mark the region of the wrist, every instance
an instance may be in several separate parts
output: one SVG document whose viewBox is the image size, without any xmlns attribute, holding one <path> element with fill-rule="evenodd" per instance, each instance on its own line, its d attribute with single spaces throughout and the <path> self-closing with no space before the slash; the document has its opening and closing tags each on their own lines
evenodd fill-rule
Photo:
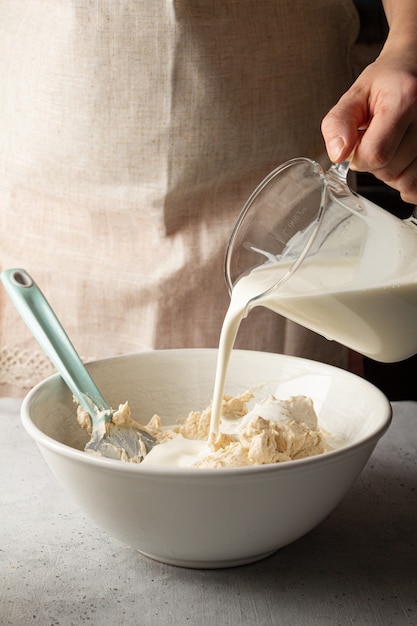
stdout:
<svg viewBox="0 0 417 626">
<path fill-rule="evenodd" d="M 393 25 L 390 30 L 384 45 L 378 58 L 382 61 L 390 61 L 400 66 L 403 70 L 407 70 L 417 75 L 417 15 L 416 21 L 411 28 Z"/>
</svg>

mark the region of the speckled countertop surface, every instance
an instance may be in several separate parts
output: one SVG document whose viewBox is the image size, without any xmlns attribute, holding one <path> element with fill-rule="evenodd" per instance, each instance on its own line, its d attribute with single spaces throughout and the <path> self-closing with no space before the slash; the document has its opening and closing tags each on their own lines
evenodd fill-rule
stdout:
<svg viewBox="0 0 417 626">
<path fill-rule="evenodd" d="M 1 399 L 0 406 L 0 622 L 2 626 L 57 625 L 224 626 L 248 625 L 252 626 L 377 625 L 417 625 L 417 402 L 394 403 L 393 424 L 379 444 L 363 473 L 341 504 L 321 525 L 304 537 L 264 560 L 248 566 L 224 570 L 187 570 L 161 564 L 148 559 L 110 537 L 91 523 L 66 496 L 45 464 L 36 446 L 20 425 L 18 400 Z"/>
</svg>

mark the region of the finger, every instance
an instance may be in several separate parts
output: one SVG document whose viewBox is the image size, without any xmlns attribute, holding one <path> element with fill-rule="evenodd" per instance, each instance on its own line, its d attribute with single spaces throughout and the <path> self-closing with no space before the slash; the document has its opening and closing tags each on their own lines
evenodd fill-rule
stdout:
<svg viewBox="0 0 417 626">
<path fill-rule="evenodd" d="M 329 157 L 334 162 L 340 162 L 350 157 L 358 142 L 360 133 L 360 129 L 366 127 L 368 123 L 368 111 L 363 108 L 362 104 L 364 100 L 360 95 L 350 94 L 348 91 L 329 112 L 322 121 L 322 131 Z"/>
<path fill-rule="evenodd" d="M 399 188 L 400 195 L 403 201 L 410 204 L 417 205 L 417 160 L 406 171 L 402 176 L 405 177 L 400 181 Z"/>
<path fill-rule="evenodd" d="M 390 186 L 400 192 L 401 197 L 404 202 L 412 204 L 417 204 L 417 157 L 409 165 L 396 179 L 391 179 L 388 183 Z M 385 180 L 376 173 L 375 176 L 380 179 Z"/>
<path fill-rule="evenodd" d="M 407 118 L 395 115 L 392 111 L 384 108 L 375 111 L 373 116 L 367 128 L 362 134 L 360 142 L 356 148 L 352 165 L 355 170 L 368 171 L 374 173 L 378 171 L 384 175 L 394 178 L 413 160 L 416 149 L 412 144 L 411 138 L 415 136 L 413 128 Z"/>
<path fill-rule="evenodd" d="M 389 156 L 390 160 L 384 161 L 384 165 L 371 168 L 371 164 L 366 159 L 363 155 L 363 152 L 365 137 L 358 147 L 352 163 L 352 169 L 366 169 L 388 184 L 392 181 L 396 180 L 414 161 L 417 157 L 417 126 L 413 124 L 407 128 L 400 141 L 395 152 Z"/>
</svg>

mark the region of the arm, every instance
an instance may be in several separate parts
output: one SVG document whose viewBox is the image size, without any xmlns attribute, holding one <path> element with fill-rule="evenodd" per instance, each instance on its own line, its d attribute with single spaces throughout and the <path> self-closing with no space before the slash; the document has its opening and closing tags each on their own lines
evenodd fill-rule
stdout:
<svg viewBox="0 0 417 626">
<path fill-rule="evenodd" d="M 322 129 L 330 159 L 336 162 L 344 161 L 355 150 L 352 169 L 370 172 L 400 192 L 403 200 L 417 204 L 417 0 L 383 0 L 384 7 L 390 29 L 386 42 L 378 58 L 368 66 L 323 120 Z"/>
<path fill-rule="evenodd" d="M 407 34 L 411 37 L 411 43 L 415 38 L 415 20 L 417 17 L 417 7 L 414 0 L 382 0 L 382 2 L 390 29 L 391 33 L 397 29 L 400 38 L 404 39 Z"/>
</svg>

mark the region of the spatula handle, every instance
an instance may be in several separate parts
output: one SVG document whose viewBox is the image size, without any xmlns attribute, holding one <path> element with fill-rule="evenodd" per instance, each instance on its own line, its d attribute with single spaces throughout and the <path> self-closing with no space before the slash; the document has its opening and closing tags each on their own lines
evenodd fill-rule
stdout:
<svg viewBox="0 0 417 626">
<path fill-rule="evenodd" d="M 74 347 L 62 326 L 45 297 L 30 275 L 23 269 L 15 268 L 4 270 L 0 275 L 1 280 L 17 310 L 33 335 L 52 362 L 71 391 L 78 401 L 94 419 L 92 404 L 88 400 L 88 397 L 101 412 L 111 409 L 103 397 L 86 369 Z"/>
</svg>

